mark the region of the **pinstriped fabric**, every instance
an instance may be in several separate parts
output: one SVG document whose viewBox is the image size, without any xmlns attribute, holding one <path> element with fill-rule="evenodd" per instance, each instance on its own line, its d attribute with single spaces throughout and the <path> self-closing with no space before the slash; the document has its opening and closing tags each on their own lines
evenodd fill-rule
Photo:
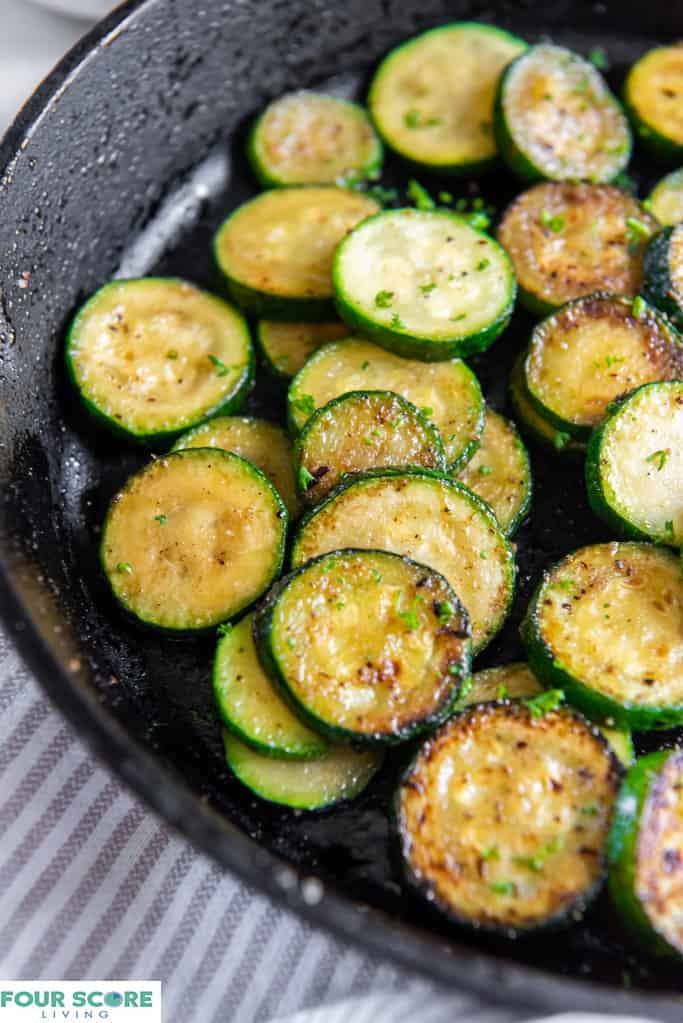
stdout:
<svg viewBox="0 0 683 1023">
<path fill-rule="evenodd" d="M 139 804 L 88 752 L 55 710 L 46 703 L 0 634 L 0 860 L 0 976 L 5 978 L 160 979 L 164 982 L 165 1023 L 268 1023 L 308 1007 L 378 990 L 392 991 L 420 989 L 417 1004 L 422 1014 L 432 988 L 308 926 L 222 872 Z M 499 1016 L 494 1023 L 507 1023 L 513 1016 Z M 367 1023 L 380 1023 L 371 1012 Z M 397 1010 L 391 1023 L 400 1023 Z M 356 1017 L 339 1016 L 347 1023 Z"/>
</svg>

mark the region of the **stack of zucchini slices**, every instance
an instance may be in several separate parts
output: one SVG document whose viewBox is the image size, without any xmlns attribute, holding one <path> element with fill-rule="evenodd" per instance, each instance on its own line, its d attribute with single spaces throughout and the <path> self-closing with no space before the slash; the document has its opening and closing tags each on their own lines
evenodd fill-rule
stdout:
<svg viewBox="0 0 683 1023">
<path fill-rule="evenodd" d="M 155 278 L 106 284 L 75 316 L 67 341 L 67 368 L 89 412 L 118 434 L 162 451 L 115 494 L 102 531 L 101 562 L 117 602 L 140 622 L 180 634 L 219 628 L 212 681 L 231 772 L 259 798 L 299 810 L 319 810 L 359 795 L 378 771 L 387 748 L 421 738 L 396 793 L 395 822 L 407 879 L 455 921 L 512 935 L 580 919 L 606 879 L 627 925 L 658 952 L 683 952 L 675 895 L 683 883 L 683 830 L 678 799 L 683 762 L 678 751 L 636 760 L 632 733 L 683 725 L 683 580 L 677 551 L 683 535 L 683 169 L 666 175 L 642 203 L 619 185 L 632 150 L 630 118 L 640 139 L 670 158 L 683 153 L 681 45 L 651 51 L 627 76 L 624 111 L 593 62 L 558 45 L 532 45 L 491 26 L 462 22 L 429 31 L 393 50 L 375 71 L 365 109 L 344 99 L 302 90 L 277 99 L 254 121 L 247 156 L 264 191 L 235 209 L 215 234 L 213 252 L 222 300 L 182 281 Z M 535 443 L 585 461 L 589 502 L 617 539 L 570 553 L 542 576 L 520 629 L 527 660 L 472 673 L 472 661 L 501 629 L 511 605 L 517 572 L 512 538 L 531 508 L 531 469 L 517 426 Z M 505 167 L 525 188 L 502 214 L 494 239 L 483 207 L 439 190 L 438 205 L 415 180 L 406 189 L 416 205 L 386 208 L 390 190 L 378 185 L 385 146 L 413 168 L 450 177 Z M 489 349 L 510 321 L 518 294 L 536 323 L 508 381 L 516 425 L 487 404 L 468 358 Z M 252 339 L 265 374 L 285 391 L 286 425 L 240 414 L 255 377 Z M 288 538 L 289 575 L 281 576 Z"/>
</svg>

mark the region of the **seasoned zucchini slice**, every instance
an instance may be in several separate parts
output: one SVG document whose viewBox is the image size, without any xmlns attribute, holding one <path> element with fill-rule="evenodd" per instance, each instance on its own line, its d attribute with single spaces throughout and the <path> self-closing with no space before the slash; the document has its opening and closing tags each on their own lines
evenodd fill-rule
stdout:
<svg viewBox="0 0 683 1023">
<path fill-rule="evenodd" d="M 247 417 L 218 417 L 184 434 L 176 441 L 173 450 L 193 448 L 218 448 L 232 452 L 255 465 L 270 481 L 281 496 L 290 516 L 295 518 L 300 511 L 295 482 L 293 446 L 286 432 L 281 426 L 263 419 Z"/>
<path fill-rule="evenodd" d="M 445 472 L 446 464 L 443 446 L 438 430 L 414 405 L 390 391 L 356 391 L 342 395 L 315 412 L 305 425 L 297 441 L 296 450 L 299 490 L 307 502 L 315 504 L 339 483 L 342 477 L 377 468 L 423 467 Z"/>
<path fill-rule="evenodd" d="M 640 758 L 627 774 L 620 790 L 608 842 L 609 888 L 612 900 L 625 924 L 652 955 L 683 956 L 683 921 L 681 913 L 683 902 L 683 815 L 681 811 L 681 792 L 683 788 L 683 751 L 664 750 Z"/>
<path fill-rule="evenodd" d="M 378 175 L 382 164 L 382 147 L 365 110 L 356 104 L 330 95 L 301 90 L 284 95 L 269 104 L 254 124 L 248 144 L 248 154 L 253 170 L 263 187 L 318 184 L 334 184 L 348 175 L 371 178 Z"/>
<path fill-rule="evenodd" d="M 130 479 L 112 501 L 103 527 L 100 554 L 102 566 L 116 599 L 143 623 L 176 631 L 197 631 L 228 620 L 259 597 L 281 570 L 288 514 L 280 497 L 265 476 L 249 462 L 224 450 L 203 448 L 179 451 L 155 460 Z"/>
<path fill-rule="evenodd" d="M 472 226 L 462 217 L 445 210 L 424 211 L 408 208 L 383 212 L 366 220 L 339 245 L 334 256 L 333 276 L 338 313 L 348 325 L 384 347 L 405 357 L 433 361 L 468 355 L 487 349 L 509 322 L 515 303 L 516 283 L 510 259 L 498 243 Z"/>
<path fill-rule="evenodd" d="M 481 670 L 469 678 L 464 684 L 465 695 L 460 697 L 458 705 L 462 707 L 504 699 L 532 699 L 543 692 L 543 687 L 525 662 L 513 662 L 508 664 Z M 635 752 L 630 728 L 609 727 L 603 724 L 597 726 L 622 764 L 627 768 L 635 761 Z"/>
<path fill-rule="evenodd" d="M 525 363 L 525 380 L 529 397 L 543 417 L 560 429 L 579 439 L 587 440 L 593 427 L 602 421 L 610 403 L 623 394 L 645 383 L 680 377 L 683 372 L 683 347 L 674 329 L 639 296 L 634 299 L 595 295 L 569 303 L 540 323 L 534 330 Z"/>
<path fill-rule="evenodd" d="M 316 410 L 341 394 L 365 390 L 385 390 L 399 394 L 421 410 L 437 427 L 442 437 L 448 464 L 453 470 L 465 464 L 478 448 L 484 425 L 485 404 L 477 378 L 465 363 L 458 359 L 430 364 L 399 357 L 362 339 L 351 338 L 325 346 L 312 357 L 290 385 L 288 397 L 288 418 L 293 431 L 299 430 Z"/>
<path fill-rule="evenodd" d="M 542 582 L 532 600 L 521 633 L 532 669 L 546 685 L 562 687 L 569 701 L 597 720 L 611 718 L 636 730 L 664 729 L 683 722 L 683 581 L 678 557 L 664 548 L 635 543 L 612 543 L 585 547 L 569 555 L 544 575 Z"/>
<path fill-rule="evenodd" d="M 530 508 L 532 484 L 529 457 L 513 423 L 487 407 L 483 436 L 478 450 L 470 461 L 458 475 L 459 480 L 491 506 L 502 529 L 509 537 L 518 527 Z"/>
<path fill-rule="evenodd" d="M 322 553 L 349 547 L 389 550 L 430 566 L 444 575 L 468 611 L 472 629 L 473 652 L 480 651 L 500 628 L 508 612 L 514 590 L 515 570 L 514 554 L 487 505 L 461 484 L 422 470 L 410 470 L 357 479 L 333 492 L 303 520 L 293 546 L 292 563 L 294 568 Z"/>
<path fill-rule="evenodd" d="M 603 737 L 576 713 L 566 708 L 544 712 L 522 704 L 488 704 L 473 707 L 456 716 L 426 741 L 405 776 L 397 796 L 397 823 L 408 879 L 443 911 L 459 922 L 512 937 L 548 925 L 569 925 L 579 919 L 602 885 L 605 872 L 604 851 L 620 779 L 621 769 Z"/>
<path fill-rule="evenodd" d="M 262 754 L 285 759 L 306 760 L 321 757 L 328 749 L 327 742 L 308 728 L 294 715 L 264 672 L 257 655 L 252 633 L 253 615 L 249 614 L 222 636 L 217 645 L 213 668 L 213 690 L 220 715 L 225 727 Z"/>
<path fill-rule="evenodd" d="M 649 208 L 661 225 L 670 226 L 683 222 L 683 167 L 672 172 L 659 181 L 650 194 L 648 201 Z"/>
<path fill-rule="evenodd" d="M 650 241 L 646 251 L 644 263 L 645 283 L 643 294 L 648 301 L 664 312 L 679 330 L 683 330 L 683 224 L 666 228 Z"/>
<path fill-rule="evenodd" d="M 430 568 L 386 551 L 339 550 L 306 563 L 276 587 L 255 616 L 255 634 L 261 657 L 302 718 L 331 739 L 370 745 L 395 744 L 437 726 L 451 713 L 463 682 L 470 670 L 470 629 L 468 616 L 445 578 Z"/>
<path fill-rule="evenodd" d="M 227 763 L 234 775 L 253 793 L 266 801 L 301 810 L 318 810 L 355 797 L 365 788 L 381 765 L 382 753 L 377 750 L 356 751 L 347 746 L 333 746 L 318 759 L 306 761 L 275 759 L 257 751 L 226 730 L 223 737 Z"/>
<path fill-rule="evenodd" d="M 683 381 L 670 381 L 644 385 L 613 410 L 604 423 L 594 433 L 589 444 L 586 463 L 586 477 L 589 502 L 595 513 L 620 535 L 641 539 L 647 539 L 677 547 L 683 542 Z"/>
<path fill-rule="evenodd" d="M 589 61 L 562 47 L 544 43 L 530 48 L 507 67 L 499 82 L 494 124 L 500 152 L 512 170 L 525 180 L 586 181 L 596 183 L 610 182 L 624 169 L 630 158 L 631 136 L 627 120 L 618 102 L 597 70 Z"/>
<path fill-rule="evenodd" d="M 257 323 L 255 331 L 256 342 L 265 366 L 275 377 L 287 383 L 302 367 L 311 355 L 319 348 L 332 341 L 347 337 L 349 332 L 346 324 L 333 322 L 329 323 L 294 323 L 262 320 Z"/>
<path fill-rule="evenodd" d="M 655 48 L 649 51 L 637 61 L 628 74 L 624 88 L 624 100 L 636 130 L 643 143 L 656 155 L 668 161 L 679 160 L 683 155 L 683 41 L 673 45 Z"/>
<path fill-rule="evenodd" d="M 583 458 L 586 448 L 585 443 L 574 438 L 567 432 L 558 430 L 555 426 L 542 417 L 529 398 L 526 387 L 524 369 L 524 352 L 515 361 L 509 380 L 509 396 L 520 429 L 524 435 L 545 447 L 573 458 Z"/>
<path fill-rule="evenodd" d="M 493 106 L 497 82 L 503 68 L 526 48 L 525 41 L 492 26 L 477 23 L 455 22 L 424 33 L 396 48 L 382 61 L 373 78 L 368 97 L 369 109 L 379 132 L 390 147 L 412 162 L 443 173 L 470 173 L 487 168 L 495 159 L 496 147 L 493 135 Z"/>
<path fill-rule="evenodd" d="M 247 325 L 240 313 L 221 300 L 185 282 L 176 279 L 150 278 L 111 282 L 98 290 L 79 310 L 68 331 L 65 354 L 68 373 L 86 407 L 99 423 L 131 439 L 155 445 L 171 439 L 203 419 L 238 409 L 253 381 L 253 355 Z"/>
<path fill-rule="evenodd" d="M 638 201 L 626 193 L 612 186 L 549 182 L 537 185 L 519 195 L 506 210 L 497 233 L 498 238 L 511 257 L 519 285 L 520 300 L 533 314 L 546 315 L 570 300 L 599 291 L 615 294 L 636 295 L 641 288 L 643 277 L 643 256 L 649 236 L 657 230 L 657 223 Z"/>
<path fill-rule="evenodd" d="M 337 244 L 360 221 L 378 211 L 379 205 L 368 196 L 342 188 L 309 186 L 277 189 L 265 192 L 239 206 L 220 227 L 214 239 L 214 257 L 227 292 L 238 305 L 254 316 L 273 319 L 296 320 L 325 320 L 333 317 L 332 257 Z"/>
</svg>

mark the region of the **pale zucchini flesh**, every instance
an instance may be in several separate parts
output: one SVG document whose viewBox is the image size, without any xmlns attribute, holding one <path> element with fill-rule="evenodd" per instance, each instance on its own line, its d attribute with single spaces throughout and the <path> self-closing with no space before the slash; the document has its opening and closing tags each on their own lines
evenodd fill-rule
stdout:
<svg viewBox="0 0 683 1023">
<path fill-rule="evenodd" d="M 661 156 L 669 159 L 683 156 L 683 41 L 673 45 L 655 48 L 649 51 L 630 69 L 624 88 L 624 97 L 636 128 L 643 142 Z"/>
<path fill-rule="evenodd" d="M 458 475 L 458 479 L 490 505 L 504 533 L 511 536 L 529 509 L 531 498 L 531 471 L 528 455 L 513 423 L 487 406 L 484 430 L 480 445 L 472 458 Z"/>
<path fill-rule="evenodd" d="M 311 561 L 286 580 L 257 616 L 257 637 L 286 692 L 307 721 L 331 738 L 368 744 L 396 743 L 434 727 L 450 715 L 464 678 L 469 674 L 470 654 L 468 617 L 445 578 L 428 567 L 384 551 L 340 550 Z"/>
<path fill-rule="evenodd" d="M 307 502 L 315 504 L 334 488 L 344 477 L 371 469 L 417 466 L 442 471 L 447 470 L 441 437 L 431 422 L 413 405 L 393 392 L 381 391 L 362 391 L 342 395 L 319 410 L 309 419 L 297 441 L 298 482 L 303 496 Z"/>
<path fill-rule="evenodd" d="M 403 781 L 397 800 L 397 818 L 404 859 L 412 882 L 449 915 L 460 922 L 512 936 L 538 927 L 568 925 L 580 917 L 600 888 L 605 874 L 604 851 L 621 772 L 604 739 L 582 718 L 565 708 L 536 716 L 524 705 L 510 703 L 476 706 L 456 716 L 426 741 Z"/>
<path fill-rule="evenodd" d="M 545 43 L 532 47 L 513 62 L 502 76 L 499 87 L 496 126 L 499 147 L 513 170 L 528 180 L 542 179 L 601 183 L 612 181 L 628 163 L 631 149 L 631 135 L 626 117 L 601 75 L 589 61 L 565 48 Z"/>
<path fill-rule="evenodd" d="M 348 327 L 342 323 L 319 323 L 311 322 L 291 323 L 280 321 L 260 320 L 256 327 L 256 339 L 267 368 L 276 375 L 289 380 L 299 371 L 314 352 L 327 343 L 348 336 Z"/>
<path fill-rule="evenodd" d="M 104 286 L 80 309 L 69 329 L 66 352 L 67 368 L 88 409 L 110 427 L 141 441 L 171 438 L 183 430 L 222 410 L 231 411 L 248 391 L 251 381 L 253 357 L 248 328 L 241 314 L 226 303 L 188 283 L 174 279 L 152 278 L 114 281 Z"/>
<path fill-rule="evenodd" d="M 279 319 L 323 319 L 332 312 L 332 261 L 335 247 L 361 220 L 378 211 L 378 204 L 368 196 L 347 189 L 321 186 L 309 186 L 269 190 L 241 205 L 218 230 L 214 244 L 216 262 L 223 275 L 227 289 L 237 304 L 258 315 Z"/>
<path fill-rule="evenodd" d="M 356 228 L 336 251 L 333 272 L 337 307 L 342 318 L 354 329 L 399 354 L 430 361 L 470 354 L 488 347 L 509 322 L 517 289 L 510 259 L 497 242 L 472 226 L 462 217 L 444 210 L 426 211 L 409 208 L 380 213 Z"/>
<path fill-rule="evenodd" d="M 293 446 L 285 430 L 278 424 L 262 419 L 247 417 L 218 417 L 184 434 L 177 440 L 173 450 L 193 448 L 217 448 L 230 451 L 252 463 L 268 478 L 282 498 L 290 517 L 295 518 L 300 510 L 295 484 Z"/>
<path fill-rule="evenodd" d="M 319 758 L 305 761 L 279 760 L 260 753 L 226 730 L 223 737 L 227 763 L 236 777 L 255 794 L 266 801 L 302 810 L 318 810 L 355 797 L 366 787 L 381 765 L 382 753 L 374 750 L 358 751 L 346 746 L 333 746 Z"/>
<path fill-rule="evenodd" d="M 182 631 L 205 629 L 227 620 L 258 598 L 278 574 L 283 560 L 287 515 L 279 495 L 259 470 L 236 455 L 217 449 L 190 449 L 158 458 L 130 479 L 112 501 L 103 529 L 100 553 L 102 566 L 117 600 L 142 622 L 162 628 Z"/>
<path fill-rule="evenodd" d="M 613 186 L 552 182 L 547 182 L 535 186 L 519 195 L 506 210 L 496 235 L 512 259 L 520 290 L 520 300 L 535 313 L 548 313 L 569 301 L 596 292 L 630 295 L 638 294 L 643 280 L 643 256 L 648 236 L 657 230 L 657 222 L 635 198 Z"/>
<path fill-rule="evenodd" d="M 387 144 L 409 160 L 443 171 L 460 172 L 493 160 L 497 154 L 493 133 L 493 106 L 497 80 L 504 67 L 527 47 L 524 41 L 492 26 L 465 22 L 446 25 L 425 33 L 392 51 L 377 70 L 370 88 L 368 103 L 374 121 Z"/>
<path fill-rule="evenodd" d="M 479 443 L 484 424 L 484 400 L 476 376 L 464 362 L 458 359 L 434 363 L 405 359 L 360 338 L 351 338 L 327 345 L 313 356 L 291 383 L 288 398 L 288 415 L 294 430 L 300 430 L 316 409 L 346 392 L 364 390 L 383 390 L 397 393 L 419 408 L 437 427 L 443 440 L 447 463 L 453 468 L 463 464 L 471 457 Z"/>
<path fill-rule="evenodd" d="M 660 223 L 665 226 L 671 226 L 683 222 L 683 167 L 670 173 L 660 180 L 649 195 L 648 204 L 650 210 Z"/>
<path fill-rule="evenodd" d="M 304 519 L 295 540 L 291 562 L 295 568 L 313 557 L 329 551 L 350 547 L 386 550 L 403 555 L 437 570 L 447 579 L 469 614 L 472 631 L 473 653 L 483 648 L 500 628 L 507 614 L 514 589 L 515 567 L 513 553 L 489 508 L 459 483 L 415 470 L 358 480 L 333 493 Z"/>
<path fill-rule="evenodd" d="M 362 177 L 372 177 L 378 174 L 382 161 L 382 146 L 364 109 L 358 105 L 330 95 L 302 90 L 286 94 L 270 103 L 258 119 L 251 134 L 248 150 L 253 169 L 264 187 L 290 185 L 335 184 L 352 174 Z"/>
<path fill-rule="evenodd" d="M 588 495 L 594 510 L 623 535 L 648 538 L 677 548 L 683 540 L 683 382 L 672 381 L 645 385 L 619 405 L 591 440 L 587 462 Z"/>
<path fill-rule="evenodd" d="M 535 328 L 525 363 L 525 379 L 529 396 L 545 418 L 578 438 L 587 438 L 591 428 L 604 419 L 609 403 L 644 383 L 680 377 L 683 372 L 683 348 L 674 330 L 641 299 L 632 300 L 598 295 L 575 301 L 562 308 Z"/>
<path fill-rule="evenodd" d="M 245 742 L 263 754 L 285 759 L 306 760 L 321 757 L 329 746 L 324 739 L 304 725 L 292 712 L 261 666 L 252 635 L 253 614 L 249 614 L 222 636 L 217 645 L 213 670 L 213 688 L 220 715 L 225 726 Z"/>
<path fill-rule="evenodd" d="M 683 720 L 683 584 L 678 557 L 661 547 L 636 543 L 609 543 L 583 548 L 571 554 L 547 573 L 531 604 L 522 633 L 532 669 L 548 685 L 562 688 L 570 701 L 597 719 L 612 717 L 617 724 L 624 723 L 638 729 L 668 727 Z"/>
</svg>

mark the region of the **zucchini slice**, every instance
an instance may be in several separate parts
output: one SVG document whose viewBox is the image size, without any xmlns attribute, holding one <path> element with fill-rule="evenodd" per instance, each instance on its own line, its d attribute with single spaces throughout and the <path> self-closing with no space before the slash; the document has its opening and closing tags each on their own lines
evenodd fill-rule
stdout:
<svg viewBox="0 0 683 1023">
<path fill-rule="evenodd" d="M 485 404 L 478 380 L 469 367 L 459 359 L 436 363 L 427 363 L 404 359 L 362 339 L 350 338 L 326 346 L 313 356 L 295 378 L 290 386 L 288 397 L 288 417 L 292 431 L 297 432 L 316 410 L 343 393 L 367 390 L 385 390 L 399 394 L 421 410 L 437 427 L 442 437 L 448 465 L 454 470 L 465 464 L 477 449 L 484 427 Z"/>
<path fill-rule="evenodd" d="M 255 333 L 256 342 L 265 367 L 274 377 L 288 383 L 295 374 L 300 370 L 311 355 L 325 344 L 348 336 L 348 327 L 342 323 L 295 323 L 261 320 L 256 324 Z"/>
<path fill-rule="evenodd" d="M 335 247 L 355 225 L 378 210 L 380 206 L 368 196 L 344 188 L 308 186 L 277 189 L 265 192 L 239 206 L 218 229 L 214 241 L 214 257 L 225 288 L 236 304 L 254 316 L 279 320 L 322 320 L 334 318 L 332 260 Z"/>
<path fill-rule="evenodd" d="M 445 578 L 430 568 L 389 552 L 365 550 L 337 550 L 306 563 L 276 587 L 256 614 L 255 634 L 262 660 L 301 717 L 330 739 L 366 745 L 395 744 L 435 727 L 451 714 L 462 684 L 470 670 L 470 629 L 468 616 Z"/>
<path fill-rule="evenodd" d="M 253 615 L 249 614 L 222 636 L 217 645 L 213 668 L 213 690 L 221 718 L 225 726 L 240 739 L 264 755 L 285 759 L 308 760 L 320 757 L 327 752 L 328 744 L 324 739 L 308 728 L 294 715 L 264 672 L 258 658 L 252 632 Z"/>
<path fill-rule="evenodd" d="M 146 624 L 174 631 L 194 631 L 209 628 L 229 619 L 258 598 L 281 571 L 288 515 L 280 497 L 270 482 L 256 467 L 238 456 L 222 450 L 201 448 L 179 451 L 157 459 L 135 474 L 112 500 L 103 528 L 100 552 L 101 564 L 118 603 Z"/>
<path fill-rule="evenodd" d="M 301 810 L 319 810 L 355 797 L 361 793 L 381 766 L 382 754 L 379 750 L 356 751 L 346 746 L 334 746 L 316 760 L 302 761 L 275 759 L 257 751 L 226 730 L 223 737 L 227 763 L 234 775 L 254 794 L 269 802 Z"/>
<path fill-rule="evenodd" d="M 651 49 L 634 64 L 627 77 L 624 88 L 624 100 L 636 131 L 643 143 L 655 155 L 668 161 L 679 160 L 683 155 L 683 41 L 672 45 Z"/>
<path fill-rule="evenodd" d="M 573 458 L 583 458 L 586 450 L 586 444 L 574 438 L 568 432 L 558 430 L 555 426 L 542 417 L 529 398 L 525 383 L 524 364 L 525 353 L 522 353 L 516 360 L 511 373 L 508 386 L 510 399 L 520 429 L 524 435 L 546 448 Z"/>
<path fill-rule="evenodd" d="M 657 183 L 648 198 L 648 206 L 652 213 L 663 226 L 670 226 L 683 222 L 683 166 L 667 175 Z"/>
<path fill-rule="evenodd" d="M 667 728 L 683 722 L 683 581 L 678 557 L 664 548 L 638 543 L 606 543 L 578 549 L 546 573 L 531 603 L 521 630 L 531 668 L 546 686 L 563 688 L 568 700 L 596 720 L 613 719 L 618 726 L 624 724 L 636 730 Z"/>
<path fill-rule="evenodd" d="M 604 738 L 581 717 L 567 708 L 535 714 L 531 707 L 516 703 L 491 703 L 473 707 L 456 716 L 425 742 L 405 776 L 397 796 L 397 823 L 408 879 L 454 921 L 513 937 L 540 927 L 570 925 L 580 918 L 603 884 L 605 872 L 604 851 L 622 770 Z"/>
<path fill-rule="evenodd" d="M 448 580 L 469 614 L 472 630 L 473 653 L 480 651 L 502 626 L 512 601 L 516 571 L 513 551 L 488 506 L 460 483 L 424 470 L 407 470 L 357 479 L 333 492 L 303 519 L 293 545 L 292 564 L 295 568 L 318 554 L 349 547 L 388 550 L 434 568 Z"/>
<path fill-rule="evenodd" d="M 445 210 L 425 211 L 409 208 L 382 212 L 362 223 L 340 244 L 335 253 L 333 275 L 337 308 L 342 319 L 354 330 L 402 356 L 431 362 L 469 355 L 487 349 L 509 323 L 517 293 L 512 263 L 502 247 L 486 234 L 472 227 L 463 217 Z"/>
<path fill-rule="evenodd" d="M 681 792 L 683 788 L 683 752 L 664 750 L 641 757 L 625 777 L 618 798 L 608 843 L 609 887 L 612 900 L 626 926 L 651 954 L 683 957 L 683 923 L 681 912 L 683 901 L 683 815 L 681 811 Z"/>
<path fill-rule="evenodd" d="M 646 250 L 644 262 L 645 283 L 643 294 L 646 299 L 664 313 L 679 330 L 683 330 L 683 224 L 666 228 L 651 240 Z"/>
<path fill-rule="evenodd" d="M 643 277 L 643 257 L 648 238 L 657 230 L 657 221 L 631 196 L 613 186 L 547 182 L 537 185 L 519 195 L 507 209 L 498 228 L 497 237 L 511 257 L 519 285 L 520 300 L 534 315 L 546 315 L 570 300 L 599 291 L 635 296 L 641 288 Z"/>
<path fill-rule="evenodd" d="M 484 430 L 480 446 L 473 457 L 458 475 L 459 480 L 491 506 L 504 533 L 509 536 L 518 528 L 530 508 L 532 485 L 531 470 L 528 454 L 513 423 L 487 407 Z"/>
<path fill-rule="evenodd" d="M 471 173 L 488 168 L 496 158 L 496 146 L 493 134 L 493 106 L 497 82 L 503 67 L 527 48 L 523 40 L 490 25 L 468 22 L 456 22 L 425 32 L 391 51 L 378 67 L 369 90 L 368 105 L 375 125 L 389 147 L 414 163 L 442 173 Z"/>
<path fill-rule="evenodd" d="M 587 440 L 593 427 L 602 422 L 611 401 L 643 384 L 659 380 L 675 379 L 683 374 L 683 347 L 675 330 L 650 306 L 640 297 L 633 299 L 612 296 L 594 295 L 567 304 L 535 327 L 525 362 L 525 381 L 529 397 L 543 417 L 559 429 L 579 439 Z"/>
<path fill-rule="evenodd" d="M 412 404 L 395 393 L 386 391 L 356 391 L 341 395 L 314 413 L 305 425 L 297 440 L 296 450 L 298 469 L 298 482 L 301 494 L 308 503 L 316 504 L 345 477 L 376 468 L 399 468 L 415 466 L 446 472 L 446 464 L 442 440 L 436 427 Z"/>
<path fill-rule="evenodd" d="M 357 104 L 329 95 L 303 90 L 284 95 L 270 103 L 256 121 L 250 135 L 247 152 L 254 173 L 263 187 L 318 184 L 334 184 L 351 174 L 363 178 L 377 177 L 381 169 L 383 156 L 382 145 L 365 110 Z"/>
<path fill-rule="evenodd" d="M 237 410 L 253 383 L 253 354 L 248 328 L 241 314 L 220 299 L 180 280 L 159 278 L 113 281 L 99 289 L 78 311 L 68 331 L 65 354 L 67 370 L 88 411 L 103 425 L 133 440 L 156 445 L 170 439 L 208 417 Z"/>
<path fill-rule="evenodd" d="M 295 518 L 300 511 L 295 482 L 293 446 L 285 430 L 277 424 L 263 419 L 247 417 L 219 417 L 201 425 L 184 434 L 176 441 L 173 451 L 194 448 L 217 448 L 232 452 L 256 466 L 271 482 L 281 497 L 291 518 Z"/>
<path fill-rule="evenodd" d="M 586 476 L 588 497 L 593 511 L 620 535 L 640 539 L 647 539 L 677 547 L 683 542 L 683 381 L 669 381 L 644 385 L 616 407 L 593 435 L 589 444 L 586 463 Z"/>
<path fill-rule="evenodd" d="M 563 47 L 544 43 L 530 48 L 507 67 L 499 81 L 494 123 L 499 150 L 513 172 L 523 179 L 531 181 L 542 179 L 564 181 L 610 182 L 627 166 L 631 151 L 631 135 L 626 117 L 598 70 L 587 60 Z"/>
<path fill-rule="evenodd" d="M 459 708 L 504 699 L 532 699 L 543 692 L 543 687 L 526 663 L 522 662 L 512 662 L 507 664 L 482 670 L 474 674 L 464 685 L 465 695 L 459 698 Z M 623 766 L 627 768 L 635 761 L 635 752 L 630 729 L 611 727 L 597 723 L 598 728 Z"/>
</svg>

